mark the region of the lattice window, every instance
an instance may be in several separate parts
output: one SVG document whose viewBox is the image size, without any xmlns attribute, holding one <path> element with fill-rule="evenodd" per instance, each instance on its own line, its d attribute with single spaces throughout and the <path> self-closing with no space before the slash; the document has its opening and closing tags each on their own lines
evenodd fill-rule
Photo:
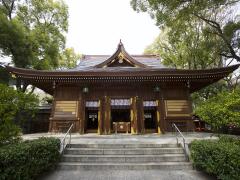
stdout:
<svg viewBox="0 0 240 180">
<path fill-rule="evenodd" d="M 55 108 L 54 116 L 57 117 L 77 117 L 78 109 L 78 101 L 56 101 Z"/>
<path fill-rule="evenodd" d="M 165 100 L 165 108 L 166 116 L 169 117 L 189 117 L 190 115 L 190 109 L 189 104 L 187 100 Z"/>
</svg>

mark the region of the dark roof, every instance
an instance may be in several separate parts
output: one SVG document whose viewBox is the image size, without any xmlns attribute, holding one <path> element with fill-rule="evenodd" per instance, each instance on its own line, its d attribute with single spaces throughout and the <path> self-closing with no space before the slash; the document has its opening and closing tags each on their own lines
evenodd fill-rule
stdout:
<svg viewBox="0 0 240 180">
<path fill-rule="evenodd" d="M 207 69 L 201 70 L 197 70 L 175 69 L 171 69 L 165 68 L 161 70 L 160 70 L 156 68 L 135 68 L 131 67 L 123 68 L 125 72 L 119 71 L 114 71 L 114 73 L 108 73 L 108 71 L 105 72 L 103 69 L 107 69 L 108 68 L 98 68 L 100 69 L 95 68 L 95 71 L 64 71 L 60 70 L 56 71 L 42 70 L 27 69 L 8 66 L 6 66 L 6 67 L 8 71 L 21 76 L 31 76 L 31 77 L 35 76 L 50 77 L 48 76 L 57 77 L 65 76 L 67 77 L 94 76 L 110 76 L 108 77 L 117 76 L 122 76 L 120 77 L 129 76 L 166 76 L 179 77 L 183 76 L 184 77 L 203 76 L 210 76 L 208 77 L 215 75 L 228 74 L 232 72 L 237 69 L 240 65 L 240 64 L 230 66 L 226 67 Z M 114 69 L 116 70 L 120 68 L 118 67 L 112 67 L 108 69 L 115 70 Z M 101 71 L 103 73 L 97 73 Z"/>
<path fill-rule="evenodd" d="M 109 83 L 147 83 L 156 83 L 163 82 L 163 85 L 168 82 L 169 83 L 180 83 L 184 84 L 188 83 L 190 86 L 190 92 L 193 92 L 202 88 L 217 81 L 226 76 L 235 70 L 240 66 L 238 65 L 228 67 L 202 70 L 173 70 L 169 69 L 159 70 L 154 69 L 149 70 L 139 71 L 114 71 L 111 73 L 107 72 L 83 71 L 44 71 L 25 69 L 7 66 L 6 65 L 7 70 L 18 77 L 50 94 L 54 93 L 53 85 L 55 82 L 60 83 L 76 83 L 80 84 Z M 107 69 L 105 68 L 98 68 L 101 69 Z"/>
<path fill-rule="evenodd" d="M 163 69 L 168 68 L 161 64 L 161 61 L 159 57 L 155 55 L 129 55 L 126 51 L 123 45 L 120 40 L 120 42 L 117 48 L 117 49 L 113 55 L 84 55 L 82 59 L 76 68 L 70 69 L 66 71 L 99 71 L 97 72 L 106 71 L 104 72 L 109 71 L 109 72 L 114 71 L 120 71 L 131 70 L 136 71 L 134 70 L 153 69 L 151 68 L 158 69 Z M 112 62 L 117 61 L 120 55 L 122 55 L 125 61 L 125 58 L 128 62 L 132 64 L 132 67 L 128 66 L 119 66 L 114 68 L 109 66 Z"/>
<path fill-rule="evenodd" d="M 102 63 L 111 57 L 110 55 L 85 55 L 76 68 L 70 69 L 68 71 L 88 70 L 92 70 L 97 69 L 95 66 Z M 168 68 L 162 64 L 159 57 L 154 55 L 132 55 L 133 58 L 137 61 L 143 64 L 149 68 L 156 68 L 161 69 Z M 129 68 L 132 69 L 138 69 L 135 67 L 132 68 L 128 67 L 117 67 L 123 69 Z M 105 70 L 105 71 L 109 69 L 111 71 L 112 68 L 115 69 L 117 68 L 110 67 L 106 67 Z"/>
<path fill-rule="evenodd" d="M 58 83 L 79 83 L 77 84 L 112 83 L 157 83 L 161 82 L 166 83 L 176 83 L 189 84 L 191 93 L 217 81 L 231 73 L 239 67 L 239 64 L 232 66 L 219 68 L 199 70 L 186 70 L 182 69 L 168 68 L 161 64 L 161 61 L 159 57 L 154 55 L 129 55 L 125 50 L 121 42 L 120 43 L 116 51 L 113 55 L 85 55 L 77 67 L 69 70 L 54 70 L 54 71 L 26 69 L 6 66 L 7 70 L 18 77 L 32 84 L 50 94 L 54 93 L 53 84 Z M 124 60 L 124 63 L 119 61 Z"/>
</svg>

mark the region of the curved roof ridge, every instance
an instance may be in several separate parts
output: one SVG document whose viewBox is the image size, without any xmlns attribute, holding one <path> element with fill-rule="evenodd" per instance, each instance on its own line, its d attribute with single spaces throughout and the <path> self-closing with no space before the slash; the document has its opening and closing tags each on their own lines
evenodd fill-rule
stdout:
<svg viewBox="0 0 240 180">
<path fill-rule="evenodd" d="M 108 58 L 108 59 L 101 63 L 94 66 L 94 67 L 99 68 L 101 68 L 112 62 L 112 61 L 122 53 L 127 60 L 134 65 L 136 65 L 136 66 L 144 68 L 147 67 L 146 65 L 136 60 L 130 55 L 128 54 L 123 45 L 121 41 L 121 39 L 118 45 L 118 47 L 114 54 Z"/>
</svg>

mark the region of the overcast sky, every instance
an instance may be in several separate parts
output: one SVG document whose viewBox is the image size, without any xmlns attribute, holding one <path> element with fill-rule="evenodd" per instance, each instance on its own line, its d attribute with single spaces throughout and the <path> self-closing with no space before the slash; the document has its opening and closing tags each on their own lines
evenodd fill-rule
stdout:
<svg viewBox="0 0 240 180">
<path fill-rule="evenodd" d="M 159 33 L 159 30 L 154 21 L 150 17 L 147 13 L 138 13 L 133 10 L 130 5 L 130 0 L 65 0 L 69 7 L 69 29 L 67 37 L 67 47 L 73 47 L 76 52 L 84 54 L 112 54 L 116 49 L 121 38 L 126 50 L 131 54 L 142 54 L 146 46 L 152 43 Z"/>
<path fill-rule="evenodd" d="M 73 47 L 77 53 L 93 55 L 102 54 L 106 54 L 110 55 L 114 53 L 121 38 L 126 50 L 130 54 L 142 54 L 146 46 L 152 43 L 158 35 L 160 31 L 156 25 L 154 20 L 146 13 L 138 13 L 133 10 L 130 5 L 130 0 L 65 0 L 65 1 L 69 7 L 69 28 L 67 38 L 66 47 Z M 4 58 L 0 57 L 1 61 L 10 62 L 9 58 Z"/>
</svg>

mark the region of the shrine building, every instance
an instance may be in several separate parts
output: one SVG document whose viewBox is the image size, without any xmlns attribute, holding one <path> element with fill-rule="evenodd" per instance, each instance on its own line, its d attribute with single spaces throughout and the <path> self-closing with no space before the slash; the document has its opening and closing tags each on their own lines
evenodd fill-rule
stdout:
<svg viewBox="0 0 240 180">
<path fill-rule="evenodd" d="M 182 70 L 173 68 L 169 68 L 162 65 L 159 57 L 154 55 L 131 55 L 126 52 L 122 43 L 120 42 L 115 53 L 111 56 L 105 55 L 85 55 L 76 68 L 65 70 L 59 70 L 47 71 L 17 68 L 8 66 L 6 68 L 19 79 L 35 86 L 52 95 L 53 99 L 49 128 L 49 132 L 64 132 L 72 124 L 74 124 L 74 131 L 81 134 L 86 133 L 97 133 L 101 134 L 124 133 L 138 134 L 155 133 L 162 133 L 172 131 L 172 123 L 174 123 L 183 131 L 193 131 L 192 108 L 192 103 L 189 95 L 227 76 L 239 67 L 237 65 L 220 68 L 201 70 Z"/>
</svg>

